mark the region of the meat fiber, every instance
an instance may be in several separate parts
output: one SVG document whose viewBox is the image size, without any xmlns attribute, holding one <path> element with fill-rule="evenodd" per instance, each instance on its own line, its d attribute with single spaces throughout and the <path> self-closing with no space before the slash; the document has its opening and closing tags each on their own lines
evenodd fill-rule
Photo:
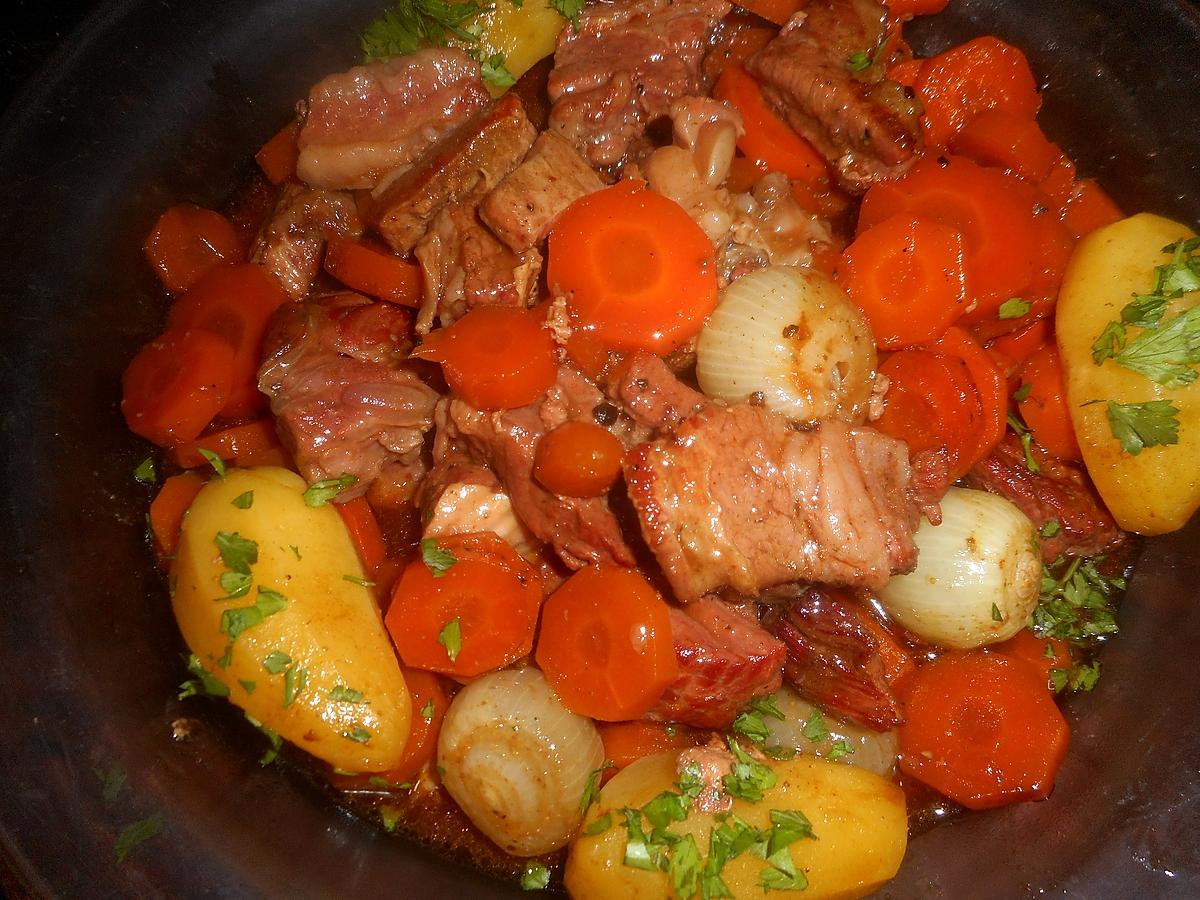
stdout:
<svg viewBox="0 0 1200 900">
<path fill-rule="evenodd" d="M 1032 451 L 1040 472 L 1034 473 L 1028 468 L 1021 440 L 1010 432 L 989 456 L 973 467 L 967 477 L 969 485 L 1003 496 L 1013 502 L 1034 524 L 1042 535 L 1041 544 L 1043 559 L 1050 563 L 1062 556 L 1083 557 L 1111 551 L 1121 544 L 1125 537 L 1091 486 L 1082 468 L 1049 456 L 1035 446 Z"/>
<path fill-rule="evenodd" d="M 547 87 L 552 104 L 548 127 L 572 143 L 592 166 L 617 166 L 644 147 L 645 127 L 653 120 L 668 113 L 672 101 L 685 95 L 705 93 L 700 67 L 715 27 L 731 8 L 727 0 L 616 0 L 610 3 L 592 3 L 583 8 L 578 28 L 565 28 L 560 37 Z"/>
<path fill-rule="evenodd" d="M 508 93 L 482 116 L 464 123 L 452 134 L 431 148 L 407 170 L 379 192 L 374 214 L 379 232 L 397 253 L 410 251 L 425 232 L 431 220 L 446 206 L 486 194 L 521 162 L 536 137 L 536 131 L 526 116 L 519 99 Z"/>
<path fill-rule="evenodd" d="M 918 552 L 912 538 L 920 517 L 908 494 L 910 472 L 906 445 L 867 427 L 854 428 L 832 419 L 808 431 L 792 430 L 784 419 L 759 407 L 741 406 L 728 410 L 711 405 L 681 424 L 671 436 L 637 446 L 625 456 L 625 479 L 645 537 L 679 599 L 686 602 L 726 587 L 751 598 L 778 584 L 816 582 L 879 589 L 893 574 L 914 568 Z"/>
<path fill-rule="evenodd" d="M 671 609 L 671 626 L 680 673 L 649 714 L 653 717 L 703 728 L 723 729 L 729 726 L 740 709 L 752 699 L 777 691 L 782 682 L 782 669 L 786 655 L 785 646 L 751 619 L 714 597 L 705 597 L 688 606 L 686 610 Z"/>
<path fill-rule="evenodd" d="M 273 275 L 293 300 L 300 300 L 308 293 L 320 269 L 322 254 L 328 238 L 333 235 L 356 237 L 361 234 L 362 227 L 353 198 L 347 193 L 313 188 L 292 184 L 284 188 L 272 214 L 259 233 L 251 252 L 251 260 Z"/>
<path fill-rule="evenodd" d="M 576 570 L 590 563 L 614 562 L 626 566 L 634 565 L 634 555 L 605 496 L 584 498 L 559 496 L 545 489 L 533 477 L 534 455 L 539 437 L 571 418 L 591 420 L 593 409 L 604 401 L 603 395 L 587 379 L 566 365 L 560 368 L 558 381 L 541 401 L 516 409 L 488 412 L 477 410 L 459 399 L 449 402 L 448 419 L 453 428 L 452 438 L 465 444 L 474 456 L 485 463 L 497 475 L 509 495 L 518 517 L 534 536 L 549 543 L 566 565 Z"/>
<path fill-rule="evenodd" d="M 785 25 L 778 36 L 747 62 L 747 69 L 761 81 L 765 98 L 784 119 L 832 163 L 842 188 L 860 194 L 873 182 L 899 176 L 922 151 L 920 104 L 911 97 L 911 92 L 884 76 L 896 53 L 886 54 L 886 48 L 902 46 L 887 36 L 885 8 L 875 0 L 814 0 Z M 872 63 L 859 72 L 851 71 L 847 61 L 861 53 Z"/>
<path fill-rule="evenodd" d="M 298 140 L 297 176 L 308 184 L 326 188 L 361 189 L 374 188 L 385 175 L 407 165 L 442 138 L 486 108 L 491 101 L 481 79 L 479 65 L 461 50 L 435 47 L 328 76 L 310 90 L 305 118 Z"/>
<path fill-rule="evenodd" d="M 637 352 L 630 357 L 622 370 L 621 376 L 610 388 L 610 394 L 623 406 L 635 423 L 649 429 L 654 433 L 672 430 L 688 417 L 699 411 L 708 401 L 704 395 L 681 382 L 661 358 L 647 352 Z"/>
<path fill-rule="evenodd" d="M 879 731 L 889 730 L 904 723 L 903 706 L 887 679 L 886 649 L 878 633 L 883 626 L 870 627 L 870 614 L 865 608 L 833 591 L 810 588 L 792 602 L 772 609 L 763 624 L 787 647 L 783 677 L 801 696 L 825 710 Z"/>
<path fill-rule="evenodd" d="M 340 293 L 282 307 L 273 320 L 266 341 L 266 358 L 259 371 L 259 388 L 269 396 L 278 431 L 301 471 L 310 482 L 353 475 L 358 481 L 339 495 L 342 500 L 363 494 L 386 464 L 417 464 L 438 397 L 405 361 L 411 348 L 411 313 L 387 302 L 374 302 L 354 293 Z"/>
</svg>

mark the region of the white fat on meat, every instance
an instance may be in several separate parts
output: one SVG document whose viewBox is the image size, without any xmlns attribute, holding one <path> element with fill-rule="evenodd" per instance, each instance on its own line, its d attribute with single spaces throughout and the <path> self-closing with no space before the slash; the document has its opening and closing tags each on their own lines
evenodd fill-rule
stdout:
<svg viewBox="0 0 1200 900">
<path fill-rule="evenodd" d="M 458 482 L 447 485 L 430 510 L 430 517 L 424 528 L 423 537 L 428 537 L 480 532 L 493 532 L 526 559 L 537 557 L 536 540 L 515 515 L 509 495 L 485 485 Z"/>
</svg>

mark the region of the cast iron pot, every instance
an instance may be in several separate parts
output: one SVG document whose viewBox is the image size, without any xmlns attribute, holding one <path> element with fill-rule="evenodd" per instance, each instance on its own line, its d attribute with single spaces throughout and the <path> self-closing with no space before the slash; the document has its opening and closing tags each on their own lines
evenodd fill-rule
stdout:
<svg viewBox="0 0 1200 900">
<path fill-rule="evenodd" d="M 0 845 L 20 889 L 38 897 L 506 897 L 519 891 L 431 855 L 341 811 L 302 776 L 258 765 L 254 736 L 234 711 L 214 702 L 174 700 L 183 650 L 142 532 L 148 493 L 131 476 L 148 449 L 124 429 L 117 406 L 120 370 L 142 342 L 158 329 L 165 309 L 140 252 L 141 240 L 160 211 L 176 201 L 222 205 L 248 170 L 251 152 L 288 119 L 293 105 L 320 76 L 356 62 L 356 36 L 384 0 L 161 0 L 109 3 L 64 46 L 11 110 L 0 131 L 0 287 L 4 325 L 0 332 L 0 534 L 4 539 L 0 645 Z M 1072 748 L 1051 800 L 963 818 L 914 840 L 903 868 L 883 896 L 1000 898 L 1035 892 L 1089 898 L 1200 896 L 1200 727 L 1200 668 L 1192 660 L 1200 641 L 1198 522 L 1181 533 L 1149 541 L 1120 618 L 1123 634 L 1102 654 L 1106 672 L 1097 691 L 1068 703 Z M 926 54 L 981 33 L 994 33 L 1024 48 L 1046 86 L 1043 126 L 1125 207 L 1200 222 L 1200 21 L 1191 7 L 1166 0 L 952 0 L 952 11 L 912 28 L 912 39 Z M 164 829 L 118 866 L 113 839 L 126 824 L 158 814 Z M 105 803 L 96 769 L 129 775 L 117 798 Z M 171 723 L 183 715 L 193 720 L 190 740 L 174 742 Z"/>
</svg>

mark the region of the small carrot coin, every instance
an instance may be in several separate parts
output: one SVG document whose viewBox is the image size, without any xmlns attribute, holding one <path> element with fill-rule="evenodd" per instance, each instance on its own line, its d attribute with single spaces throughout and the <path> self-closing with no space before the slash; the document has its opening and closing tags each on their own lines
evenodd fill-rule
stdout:
<svg viewBox="0 0 1200 900">
<path fill-rule="evenodd" d="M 616 481 L 620 474 L 623 451 L 620 441 L 600 425 L 585 421 L 571 420 L 554 429 L 539 440 L 535 453 L 533 473 L 537 480 L 550 491 L 563 496 L 592 497 L 605 493 Z"/>
</svg>

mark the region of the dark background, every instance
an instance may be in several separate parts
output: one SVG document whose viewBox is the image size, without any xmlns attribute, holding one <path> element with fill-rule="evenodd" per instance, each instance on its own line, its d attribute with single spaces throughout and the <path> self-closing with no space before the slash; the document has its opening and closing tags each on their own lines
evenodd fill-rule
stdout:
<svg viewBox="0 0 1200 900">
<path fill-rule="evenodd" d="M 59 43 L 67 36 L 89 11 L 100 4 L 94 0 L 10 0 L 0 22 L 0 110 L 6 109 L 15 94 Z"/>
</svg>

